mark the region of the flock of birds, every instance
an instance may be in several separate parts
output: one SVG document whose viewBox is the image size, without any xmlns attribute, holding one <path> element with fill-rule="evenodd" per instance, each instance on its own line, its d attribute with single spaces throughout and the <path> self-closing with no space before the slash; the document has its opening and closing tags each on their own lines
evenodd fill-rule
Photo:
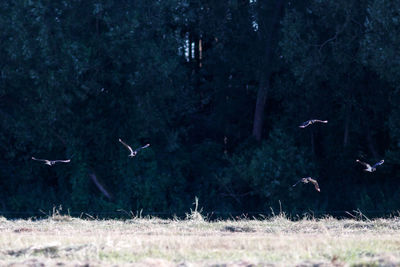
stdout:
<svg viewBox="0 0 400 267">
<path fill-rule="evenodd" d="M 384 163 L 384 160 L 380 160 L 380 161 L 371 166 L 370 164 L 363 162 L 357 159 L 356 162 L 360 163 L 361 164 L 365 167 L 364 171 L 373 173 L 372 172 L 376 171 L 376 168 Z M 307 178 L 302 178 L 293 185 L 294 188 L 298 183 L 300 183 L 301 182 L 306 184 L 307 183 L 312 183 L 317 191 L 320 192 L 320 188 L 318 183 L 316 179 L 314 179 L 311 177 L 305 177 Z M 319 123 L 323 123 L 325 124 L 329 122 L 327 120 L 323 120 L 313 119 L 314 120 L 309 120 L 303 123 L 298 127 L 303 128 L 305 128 L 310 125 L 318 122 Z"/>
<path fill-rule="evenodd" d="M 127 144 L 120 139 L 118 141 L 128 149 L 130 153 L 128 156 L 129 157 L 135 157 L 139 151 L 146 148 L 150 146 L 150 144 L 147 144 L 134 150 Z M 32 156 L 32 160 L 39 161 L 40 161 L 47 165 L 52 166 L 56 164 L 57 163 L 68 163 L 72 160 L 71 159 L 61 160 L 54 160 L 40 159 L 33 157 Z"/>
<path fill-rule="evenodd" d="M 118 139 L 119 142 L 128 149 L 130 153 L 127 157 L 135 157 L 139 151 L 146 148 L 150 146 L 150 144 L 147 144 L 138 148 L 134 150 L 130 146 L 120 139 Z M 368 172 L 372 172 L 376 171 L 376 168 L 384 163 L 384 160 L 380 160 L 380 161 L 371 166 L 370 164 L 363 162 L 357 159 L 356 162 L 360 163 L 361 164 L 365 167 L 364 171 Z M 316 179 L 314 179 L 311 177 L 305 177 L 296 182 L 293 186 L 294 187 L 301 182 L 306 184 L 308 183 L 312 183 L 317 191 L 320 192 L 320 188 L 318 183 Z M 72 160 L 71 159 L 61 160 L 56 160 L 40 159 L 33 157 L 32 156 L 32 160 L 39 161 L 40 161 L 47 165 L 52 166 L 56 164 L 57 163 L 68 163 Z M 303 123 L 298 127 L 302 128 L 306 128 L 306 127 L 315 123 L 321 123 L 325 124 L 329 121 L 325 120 L 312 119 L 307 121 Z"/>
</svg>

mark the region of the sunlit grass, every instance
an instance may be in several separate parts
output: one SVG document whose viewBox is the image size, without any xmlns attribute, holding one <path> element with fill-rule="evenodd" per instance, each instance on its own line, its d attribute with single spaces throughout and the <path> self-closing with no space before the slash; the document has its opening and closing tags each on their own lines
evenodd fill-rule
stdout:
<svg viewBox="0 0 400 267">
<path fill-rule="evenodd" d="M 73 265 L 79 264 L 112 265 L 140 264 L 159 266 L 177 265 L 181 263 L 198 266 L 218 264 L 239 265 L 265 265 L 269 264 L 282 266 L 291 265 L 355 265 L 359 264 L 382 265 L 400 265 L 400 237 L 398 233 L 400 226 L 400 218 L 368 220 L 306 219 L 295 221 L 288 220 L 284 215 L 261 220 L 227 220 L 211 222 L 203 219 L 199 213 L 182 220 L 166 220 L 155 218 L 133 218 L 129 220 L 88 220 L 73 218 L 66 215 L 54 214 L 43 220 L 12 220 L 0 219 L 0 266 L 17 263 L 54 265 L 58 264 Z"/>
</svg>

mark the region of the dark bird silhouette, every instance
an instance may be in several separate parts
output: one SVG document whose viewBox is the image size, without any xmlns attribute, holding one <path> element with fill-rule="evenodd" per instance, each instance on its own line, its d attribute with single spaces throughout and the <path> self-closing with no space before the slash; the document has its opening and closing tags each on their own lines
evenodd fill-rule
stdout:
<svg viewBox="0 0 400 267">
<path fill-rule="evenodd" d="M 120 139 L 119 138 L 119 142 L 123 144 L 130 152 L 130 155 L 129 153 L 128 157 L 132 157 L 136 156 L 137 153 L 141 150 L 150 146 L 150 144 L 147 144 L 134 150 L 127 144 Z"/>
<path fill-rule="evenodd" d="M 320 192 L 320 189 L 318 183 L 315 179 L 313 179 L 310 177 L 305 177 L 307 178 L 302 178 L 297 182 L 293 185 L 293 187 L 297 185 L 297 184 L 301 182 L 303 183 L 307 183 L 312 182 L 310 183 L 314 184 L 315 189 L 319 192 Z"/>
<path fill-rule="evenodd" d="M 312 119 L 314 120 L 309 120 L 303 123 L 298 127 L 303 128 L 304 128 L 312 124 L 317 122 L 321 123 L 325 123 L 325 124 L 329 122 L 326 120 L 322 120 Z"/>
<path fill-rule="evenodd" d="M 383 164 L 384 162 L 384 160 L 382 160 L 376 163 L 372 166 L 369 164 L 361 161 L 357 159 L 356 162 L 357 162 L 365 166 L 366 168 L 363 170 L 367 172 L 372 172 L 376 171 L 376 167 Z"/>
<path fill-rule="evenodd" d="M 65 160 L 52 160 L 42 159 L 38 159 L 34 157 L 32 157 L 32 160 L 44 162 L 44 164 L 51 166 L 55 165 L 57 163 L 68 163 L 72 160 L 69 159 Z"/>
</svg>

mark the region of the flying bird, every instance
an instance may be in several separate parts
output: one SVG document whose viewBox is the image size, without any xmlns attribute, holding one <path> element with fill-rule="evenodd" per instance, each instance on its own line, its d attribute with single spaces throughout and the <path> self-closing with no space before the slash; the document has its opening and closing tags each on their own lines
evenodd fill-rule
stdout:
<svg viewBox="0 0 400 267">
<path fill-rule="evenodd" d="M 376 163 L 372 166 L 369 164 L 361 161 L 357 159 L 356 162 L 357 162 L 365 166 L 367 168 L 363 170 L 367 172 L 372 172 L 376 171 L 376 167 L 383 164 L 384 162 L 384 160 L 382 160 Z"/>
<path fill-rule="evenodd" d="M 301 182 L 303 183 L 307 183 L 312 182 L 310 183 L 314 184 L 315 189 L 319 192 L 320 192 L 320 189 L 318 183 L 315 179 L 313 179 L 310 177 L 305 177 L 307 178 L 302 178 L 297 182 L 293 185 L 293 187 L 297 185 L 297 184 Z"/>
<path fill-rule="evenodd" d="M 42 159 L 38 159 L 34 157 L 32 157 L 32 160 L 39 161 L 45 162 L 43 163 L 50 166 L 56 165 L 54 164 L 58 163 L 68 163 L 72 160 L 71 159 L 63 160 L 52 160 Z"/>
<path fill-rule="evenodd" d="M 329 122 L 326 120 L 322 120 L 312 119 L 314 120 L 309 120 L 303 123 L 298 127 L 303 128 L 304 128 L 312 124 L 317 122 L 324 123 L 325 123 L 325 124 Z"/>
<path fill-rule="evenodd" d="M 136 156 L 137 153 L 141 150 L 150 146 L 150 144 L 147 144 L 134 150 L 127 144 L 120 139 L 119 138 L 119 142 L 123 144 L 130 152 L 130 155 L 129 153 L 128 157 L 132 157 Z"/>
</svg>

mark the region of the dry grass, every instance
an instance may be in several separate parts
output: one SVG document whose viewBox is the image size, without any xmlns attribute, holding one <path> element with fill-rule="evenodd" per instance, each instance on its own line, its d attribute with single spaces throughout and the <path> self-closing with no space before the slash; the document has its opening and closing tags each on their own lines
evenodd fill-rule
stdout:
<svg viewBox="0 0 400 267">
<path fill-rule="evenodd" d="M 125 266 L 129 265 L 146 266 L 207 266 L 211 265 L 228 266 L 341 266 L 345 265 L 370 266 L 400 266 L 400 218 L 380 219 L 370 221 L 340 220 L 329 218 L 319 220 L 307 219 L 294 222 L 280 216 L 262 220 L 248 220 L 207 222 L 199 216 L 193 216 L 186 220 L 163 220 L 155 218 L 134 218 L 130 220 L 83 220 L 57 214 L 44 220 L 12 220 L 0 219 L 0 266 L 8 266 L 73 265 L 108 266 L 112 265 Z"/>
</svg>

